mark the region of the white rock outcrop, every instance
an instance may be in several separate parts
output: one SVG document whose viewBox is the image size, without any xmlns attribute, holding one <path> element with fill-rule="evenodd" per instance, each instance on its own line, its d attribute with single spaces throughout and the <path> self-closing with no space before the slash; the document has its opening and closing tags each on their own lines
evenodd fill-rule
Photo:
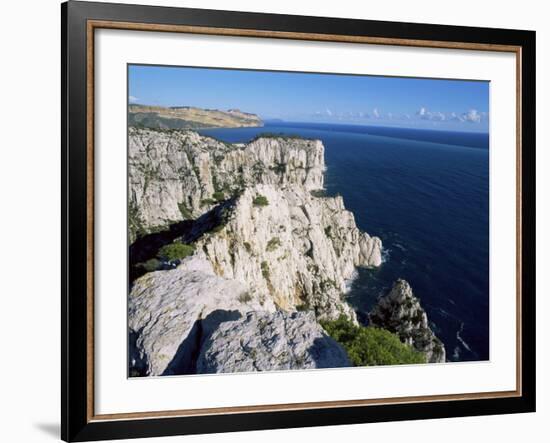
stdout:
<svg viewBox="0 0 550 443">
<path fill-rule="evenodd" d="M 239 319 L 222 323 L 209 337 L 203 345 L 197 363 L 197 373 L 245 372 L 300 369 L 347 367 L 351 364 L 343 348 L 324 332 L 312 313 L 301 312 L 287 313 L 279 311 L 275 313 L 251 312 Z"/>
<path fill-rule="evenodd" d="M 249 291 L 260 299 L 271 299 L 279 309 L 288 311 L 298 308 L 313 309 L 319 318 L 335 319 L 343 314 L 355 320 L 355 313 L 343 299 L 347 282 L 354 274 L 356 267 L 378 267 L 381 263 L 381 240 L 362 232 L 356 227 L 353 214 L 346 210 L 341 197 L 329 198 L 314 197 L 305 189 L 295 186 L 256 185 L 245 190 L 228 212 L 226 221 L 215 234 L 208 234 L 196 242 L 198 249 L 203 250 L 218 275 L 245 283 Z M 254 203 L 257 197 L 264 197 L 268 204 L 259 206 Z"/>
<path fill-rule="evenodd" d="M 393 333 L 397 334 L 401 341 L 409 345 L 426 356 L 426 363 L 444 363 L 446 359 L 446 353 L 443 344 L 435 335 L 429 326 L 427 316 L 418 299 L 414 295 L 412 289 L 407 281 L 400 279 L 395 282 L 388 294 L 380 298 L 369 315 L 370 325 L 386 329 Z"/>
<path fill-rule="evenodd" d="M 163 131 L 130 129 L 129 219 L 132 239 L 182 219 L 192 219 L 191 228 L 175 240 L 193 244 L 195 253 L 173 269 L 147 273 L 133 282 L 129 297 L 130 369 L 139 375 L 164 375 L 200 372 L 217 372 L 340 366 L 349 365 L 342 348 L 324 333 L 318 321 L 346 316 L 356 323 L 355 311 L 343 300 L 346 288 L 357 267 L 378 267 L 382 262 L 380 240 L 357 229 L 353 214 L 345 209 L 342 197 L 321 197 L 311 191 L 322 190 L 324 177 L 324 147 L 320 141 L 291 138 L 261 137 L 247 144 L 226 144 L 190 131 Z M 221 349 L 236 347 L 240 333 L 258 348 L 255 353 L 238 349 L 243 362 L 221 360 Z M 253 339 L 254 328 L 261 324 L 264 332 Z"/>
<path fill-rule="evenodd" d="M 221 318 L 234 319 L 236 314 L 257 310 L 275 312 L 275 305 L 269 300 L 264 300 L 261 304 L 247 293 L 247 287 L 241 282 L 223 278 L 215 274 L 209 261 L 199 253 L 184 260 L 180 266 L 173 270 L 148 273 L 135 281 L 128 299 L 129 319 L 129 328 L 136 336 L 135 349 L 131 364 L 147 375 L 160 375 L 173 373 L 175 367 L 179 373 L 191 370 L 185 366 L 191 363 L 192 355 L 196 350 L 196 341 L 197 328 L 205 326 L 200 323 L 210 316 L 211 321 L 215 316 L 214 311 L 218 311 Z"/>
<path fill-rule="evenodd" d="M 165 131 L 146 129 L 129 128 L 129 213 L 131 242 L 140 235 L 164 228 L 174 222 L 198 217 L 214 205 L 214 192 L 227 197 L 251 185 L 259 183 L 281 186 L 297 185 L 306 190 L 323 189 L 324 169 L 324 147 L 320 141 L 291 138 L 261 137 L 247 144 L 227 144 L 191 131 Z"/>
</svg>

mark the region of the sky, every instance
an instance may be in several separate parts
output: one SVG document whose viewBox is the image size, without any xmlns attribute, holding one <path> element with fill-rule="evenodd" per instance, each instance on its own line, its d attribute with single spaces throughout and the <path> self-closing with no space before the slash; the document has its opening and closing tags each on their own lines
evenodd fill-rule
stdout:
<svg viewBox="0 0 550 443">
<path fill-rule="evenodd" d="M 235 109 L 256 114 L 265 120 L 278 119 L 287 121 L 350 124 L 428 129 L 488 132 L 489 124 L 489 83 L 481 81 L 451 80 L 331 74 L 278 72 L 200 68 L 129 65 L 129 103 L 164 106 L 190 106 L 220 110 Z"/>
</svg>

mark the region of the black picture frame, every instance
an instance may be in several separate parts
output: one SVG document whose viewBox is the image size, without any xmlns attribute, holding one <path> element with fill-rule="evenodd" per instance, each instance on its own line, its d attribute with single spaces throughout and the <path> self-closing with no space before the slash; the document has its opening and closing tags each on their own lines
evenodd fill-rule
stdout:
<svg viewBox="0 0 550 443">
<path fill-rule="evenodd" d="M 83 441 L 253 430 L 331 425 L 531 412 L 535 411 L 535 113 L 535 32 L 527 31 L 358 20 L 146 6 L 70 1 L 61 5 L 62 139 L 62 275 L 62 308 L 61 438 L 66 441 Z M 518 344 L 521 350 L 521 394 L 509 397 L 450 400 L 357 406 L 324 407 L 289 410 L 244 412 L 240 413 L 98 420 L 90 415 L 89 382 L 90 373 L 89 340 L 94 326 L 89 324 L 90 252 L 88 224 L 92 215 L 87 204 L 90 184 L 87 151 L 89 140 L 87 127 L 91 111 L 88 104 L 87 40 L 89 20 L 149 24 L 173 25 L 325 35 L 442 42 L 458 42 L 488 45 L 508 45 L 518 47 L 521 55 L 521 118 L 519 122 L 521 178 L 520 188 L 521 218 L 520 245 L 521 339 Z"/>
</svg>

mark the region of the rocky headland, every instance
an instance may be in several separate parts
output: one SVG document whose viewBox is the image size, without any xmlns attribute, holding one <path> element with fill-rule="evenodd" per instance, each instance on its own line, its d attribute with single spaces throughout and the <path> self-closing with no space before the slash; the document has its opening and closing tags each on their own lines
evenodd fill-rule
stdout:
<svg viewBox="0 0 550 443">
<path fill-rule="evenodd" d="M 343 319 L 358 328 L 383 328 L 399 337 L 400 345 L 423 355 L 428 362 L 445 361 L 444 348 L 428 326 L 426 315 L 405 282 L 399 282 L 371 313 L 369 327 L 359 326 L 354 310 L 345 301 L 346 288 L 357 267 L 379 267 L 382 263 L 382 244 L 380 239 L 359 230 L 352 213 L 346 210 L 341 196 L 324 196 L 324 145 L 318 140 L 269 135 L 261 136 L 246 144 L 228 144 L 192 131 L 129 128 L 129 223 L 132 266 L 129 299 L 130 375 L 161 375 L 310 368 L 343 367 L 352 365 L 343 345 L 329 336 L 322 324 Z"/>
<path fill-rule="evenodd" d="M 224 127 L 228 128 L 245 127 L 254 127 L 263 126 L 263 122 L 257 115 L 241 111 L 237 109 L 232 109 L 225 111 L 214 109 L 205 109 L 187 106 L 176 106 L 170 107 L 154 106 L 135 104 L 130 104 L 128 108 L 129 114 L 128 114 L 130 126 L 158 129 L 190 129 Z"/>
<path fill-rule="evenodd" d="M 437 338 L 429 326 L 427 316 L 418 299 L 414 295 L 411 287 L 407 281 L 401 279 L 396 281 L 388 294 L 380 298 L 369 315 L 369 323 L 373 326 L 385 329 L 398 335 L 401 341 L 411 346 L 418 351 L 425 355 L 427 363 L 440 363 L 446 361 L 445 349 L 442 342 Z"/>
</svg>

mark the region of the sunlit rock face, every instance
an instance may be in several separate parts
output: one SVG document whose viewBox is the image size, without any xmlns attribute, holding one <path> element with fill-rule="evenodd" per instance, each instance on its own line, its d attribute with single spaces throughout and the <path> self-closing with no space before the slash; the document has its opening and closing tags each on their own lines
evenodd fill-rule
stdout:
<svg viewBox="0 0 550 443">
<path fill-rule="evenodd" d="M 226 198 L 252 185 L 263 184 L 299 186 L 305 190 L 319 189 L 323 188 L 324 170 L 324 147 L 319 140 L 276 138 L 260 138 L 247 144 L 227 144 L 191 131 L 164 131 L 129 128 L 129 204 L 130 238 L 132 242 L 139 235 L 161 229 L 177 221 L 196 218 L 214 206 L 217 199 Z"/>
<path fill-rule="evenodd" d="M 191 227 L 175 241 L 193 245 L 195 253 L 171 269 L 147 273 L 133 282 L 129 297 L 129 324 L 131 336 L 131 367 L 140 375 L 165 375 L 200 372 L 219 372 L 303 368 L 350 365 L 342 348 L 325 334 L 318 322 L 345 316 L 357 323 L 355 312 L 344 300 L 346 288 L 357 267 L 376 267 L 382 264 L 382 245 L 379 238 L 370 236 L 357 228 L 353 214 L 345 209 L 342 197 L 325 197 L 322 193 L 325 165 L 323 144 L 319 141 L 294 138 L 261 137 L 247 144 L 226 144 L 190 131 L 163 131 L 130 129 L 130 153 L 129 208 L 131 239 L 157 231 L 184 219 L 192 220 Z M 241 350 L 242 364 L 222 362 L 220 351 L 238 334 L 250 334 L 249 346 L 257 347 L 256 353 Z M 277 349 L 252 337 L 252 327 L 266 324 L 265 339 L 271 336 Z M 271 351 L 280 357 L 268 357 Z"/>
<path fill-rule="evenodd" d="M 347 367 L 351 365 L 343 348 L 325 333 L 311 312 L 300 312 L 288 313 L 279 311 L 274 313 L 252 312 L 236 320 L 225 322 L 214 331 L 203 344 L 197 363 L 197 372 L 202 373 L 237 372 L 249 372 L 275 370 L 305 369 Z"/>
</svg>

